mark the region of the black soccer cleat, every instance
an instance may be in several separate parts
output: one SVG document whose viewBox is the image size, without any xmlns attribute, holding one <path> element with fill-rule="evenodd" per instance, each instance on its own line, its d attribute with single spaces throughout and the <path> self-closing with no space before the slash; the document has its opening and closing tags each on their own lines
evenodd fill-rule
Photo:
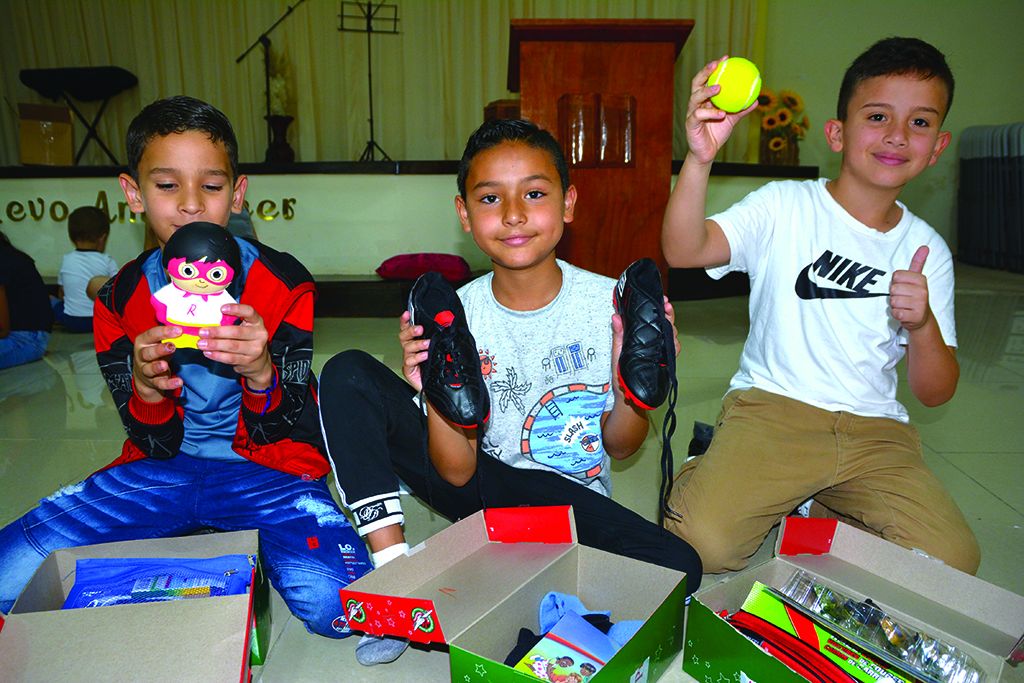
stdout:
<svg viewBox="0 0 1024 683">
<path fill-rule="evenodd" d="M 614 304 L 623 321 L 623 341 L 618 366 L 618 381 L 627 397 L 635 404 L 643 409 L 652 410 L 664 403 L 675 380 L 675 341 L 672 327 L 665 315 L 660 271 L 651 259 L 643 258 L 634 262 L 622 273 L 614 290 Z"/>
<path fill-rule="evenodd" d="M 652 410 L 668 400 L 662 428 L 661 479 L 659 501 L 659 524 L 663 525 L 667 517 L 679 519 L 679 514 L 669 506 L 674 470 L 672 440 L 676 425 L 675 407 L 678 389 L 675 367 L 675 344 L 674 331 L 665 314 L 660 272 L 652 259 L 644 258 L 631 263 L 621 275 L 614 290 L 613 299 L 616 311 L 623 319 L 623 340 L 618 365 L 618 381 L 628 399 L 642 408 Z"/>
<path fill-rule="evenodd" d="M 479 353 L 474 339 L 469 329 L 461 302 L 453 288 L 438 272 L 428 272 L 417 279 L 410 291 L 408 309 L 411 315 L 411 324 L 423 326 L 423 337 L 430 340 L 427 360 L 420 365 L 423 390 L 430 404 L 449 421 L 465 429 L 481 427 L 489 417 L 489 396 L 481 371 Z"/>
</svg>

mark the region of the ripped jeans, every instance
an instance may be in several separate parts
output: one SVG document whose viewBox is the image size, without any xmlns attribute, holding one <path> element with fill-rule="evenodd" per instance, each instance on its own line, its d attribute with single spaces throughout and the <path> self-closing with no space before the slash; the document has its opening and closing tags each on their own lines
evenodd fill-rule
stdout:
<svg viewBox="0 0 1024 683">
<path fill-rule="evenodd" d="M 264 570 L 291 610 L 310 632 L 338 639 L 350 634 L 344 619 L 338 591 L 372 568 L 364 545 L 330 495 L 325 480 L 306 480 L 250 462 L 206 460 L 181 455 L 168 460 L 144 459 L 100 471 L 43 499 L 38 506 L 0 530 L 0 612 L 8 613 L 14 601 L 48 553 L 61 548 L 107 542 L 188 535 L 204 528 L 225 531 L 258 529 L 260 557 Z"/>
</svg>

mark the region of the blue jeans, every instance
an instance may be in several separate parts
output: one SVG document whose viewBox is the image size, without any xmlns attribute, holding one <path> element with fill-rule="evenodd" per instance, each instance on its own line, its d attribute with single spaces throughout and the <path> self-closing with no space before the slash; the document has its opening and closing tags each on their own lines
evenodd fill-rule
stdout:
<svg viewBox="0 0 1024 683">
<path fill-rule="evenodd" d="M 260 557 L 266 573 L 291 610 L 310 632 L 334 638 L 349 636 L 338 591 L 370 570 L 372 566 L 364 545 L 330 495 L 325 480 L 306 480 L 253 463 L 204 460 L 181 455 L 168 460 L 144 459 L 100 471 L 43 499 L 38 506 L 0 530 L 0 612 L 7 612 L 38 566 L 51 551 L 67 547 L 125 540 L 181 536 L 206 528 L 226 531 L 258 529 Z"/>
<path fill-rule="evenodd" d="M 55 297 L 51 297 L 51 305 L 54 315 L 55 322 L 59 323 L 71 332 L 80 333 L 91 333 L 93 330 L 93 316 L 72 316 L 65 313 L 64 301 Z"/>
<path fill-rule="evenodd" d="M 0 338 L 0 369 L 16 366 L 41 359 L 45 353 L 50 335 L 50 332 L 40 331 L 16 330 L 9 333 L 7 337 Z"/>
</svg>

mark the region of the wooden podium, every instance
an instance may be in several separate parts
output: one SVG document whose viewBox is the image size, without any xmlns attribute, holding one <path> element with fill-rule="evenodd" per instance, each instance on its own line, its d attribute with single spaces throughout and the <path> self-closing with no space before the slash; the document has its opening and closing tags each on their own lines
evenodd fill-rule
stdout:
<svg viewBox="0 0 1024 683">
<path fill-rule="evenodd" d="M 508 89 L 521 94 L 521 115 L 553 133 L 562 144 L 579 197 L 574 223 L 568 224 L 557 254 L 577 266 L 616 278 L 632 261 L 645 256 L 655 259 L 665 276 L 666 266 L 660 247 L 661 223 L 670 192 L 672 155 L 674 63 L 695 22 L 691 20 L 512 20 L 510 30 Z"/>
</svg>

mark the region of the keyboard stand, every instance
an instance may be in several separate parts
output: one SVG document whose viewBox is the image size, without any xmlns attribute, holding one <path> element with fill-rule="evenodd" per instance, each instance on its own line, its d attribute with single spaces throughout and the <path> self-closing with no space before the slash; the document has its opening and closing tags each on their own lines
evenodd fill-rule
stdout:
<svg viewBox="0 0 1024 683">
<path fill-rule="evenodd" d="M 21 82 L 41 95 L 54 101 L 62 97 L 71 110 L 86 129 L 87 133 L 75 156 L 74 163 L 77 166 L 90 140 L 95 140 L 114 165 L 121 164 L 98 134 L 97 126 L 110 100 L 119 93 L 137 85 L 137 78 L 131 73 L 119 67 L 105 66 L 101 67 L 78 67 L 43 69 L 25 69 L 20 72 Z M 91 122 L 73 102 L 72 98 L 82 101 L 102 101 Z"/>
</svg>

